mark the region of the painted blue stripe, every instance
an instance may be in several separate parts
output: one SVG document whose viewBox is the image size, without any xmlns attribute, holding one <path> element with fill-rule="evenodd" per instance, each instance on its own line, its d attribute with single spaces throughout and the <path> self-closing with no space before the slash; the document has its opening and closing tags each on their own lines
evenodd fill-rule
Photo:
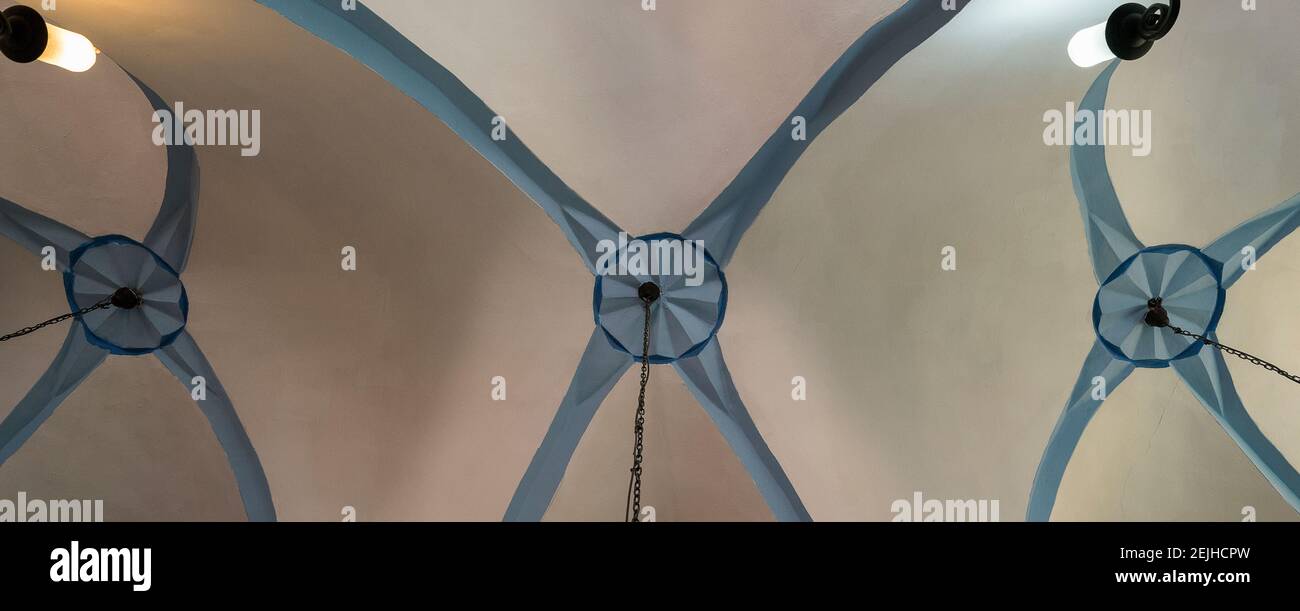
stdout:
<svg viewBox="0 0 1300 611">
<path fill-rule="evenodd" d="M 953 9 L 945 9 L 941 0 L 910 0 L 909 2 L 871 27 L 837 60 L 784 122 L 772 135 L 733 181 L 682 233 L 690 239 L 703 240 L 723 268 L 727 266 L 742 237 L 771 198 L 790 170 L 815 139 L 843 113 L 854 104 L 894 65 L 945 25 L 967 5 L 966 0 L 959 0 Z M 806 141 L 792 138 L 793 119 L 801 116 L 806 122 Z"/>
<path fill-rule="evenodd" d="M 617 226 L 582 198 L 541 162 L 517 136 L 511 134 L 504 140 L 493 140 L 492 135 L 496 113 L 455 76 L 362 3 L 357 1 L 355 10 L 343 10 L 338 0 L 257 0 L 306 30 L 338 48 L 371 69 L 436 116 L 539 205 L 559 226 L 591 272 L 595 274 L 596 242 L 602 239 L 616 239 L 619 230 Z"/>
</svg>

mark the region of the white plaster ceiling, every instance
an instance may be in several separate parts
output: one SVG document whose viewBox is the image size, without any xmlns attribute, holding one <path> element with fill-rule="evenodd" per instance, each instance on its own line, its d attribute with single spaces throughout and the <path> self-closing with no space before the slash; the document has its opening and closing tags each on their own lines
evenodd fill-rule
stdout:
<svg viewBox="0 0 1300 611">
<path fill-rule="evenodd" d="M 589 275 L 553 223 L 493 168 L 427 112 L 350 58 L 252 2 L 60 0 L 54 21 L 88 35 L 106 54 L 90 73 L 75 75 L 42 65 L 0 64 L 8 129 L 0 135 L 0 195 L 88 232 L 143 236 L 161 195 L 164 157 L 149 141 L 149 108 L 114 61 L 190 108 L 257 108 L 263 113 L 263 153 L 246 159 L 233 149 L 200 148 L 203 178 L 198 235 L 185 281 L 193 306 L 189 326 L 223 380 L 263 461 L 282 520 L 335 520 L 349 504 L 366 520 L 498 520 L 565 391 L 591 327 Z M 1087 314 L 1095 290 L 1064 149 L 1042 145 L 1042 113 L 1079 99 L 1098 71 L 1070 65 L 1064 46 L 1072 32 L 1105 19 L 1114 1 L 978 0 L 903 61 L 811 146 L 747 236 L 730 267 L 731 303 L 721 335 L 740 395 L 816 520 L 889 520 L 892 500 L 911 497 L 999 499 L 1003 520 L 1021 518 L 1035 466 L 1093 337 Z M 637 3 L 371 0 L 370 5 L 478 93 L 559 176 L 629 232 L 679 230 L 722 189 L 844 48 L 899 1 L 663 0 L 648 14 Z M 1227 6 L 1186 6 L 1176 30 L 1145 59 L 1120 67 L 1110 91 L 1113 106 L 1153 110 L 1155 147 L 1148 158 L 1110 153 L 1111 172 L 1135 230 L 1147 243 L 1202 243 L 1300 190 L 1296 159 L 1299 75 L 1288 31 L 1300 7 L 1263 3 L 1255 14 Z M 105 498 L 107 519 L 242 519 L 242 509 L 223 455 L 181 386 L 152 358 L 112 357 L 0 471 L 0 497 Z M 1139 371 L 1109 398 L 1083 439 L 1061 487 L 1055 519 L 1235 520 L 1248 504 L 1265 520 L 1296 517 L 1170 371 Z M 664 520 L 760 520 L 772 518 L 743 469 L 671 369 L 658 367 L 651 380 L 646 495 Z M 576 454 L 547 519 L 620 519 L 636 376 L 630 372 L 609 396 Z M 1278 245 L 1230 294 L 1220 337 L 1295 368 L 1296 238 Z M 14 244 L 0 239 L 0 326 L 18 328 L 66 308 L 60 281 Z M 1285 455 L 1300 461 L 1300 421 L 1292 388 L 1272 374 L 1229 363 L 1246 406 Z M 0 348 L 0 406 L 15 404 L 56 352 L 65 330 L 54 330 Z M 358 247 L 359 271 L 339 271 L 339 248 Z M 490 401 L 490 379 L 500 374 L 509 381 L 509 401 Z M 959 271 L 940 273 L 939 250 L 958 247 Z M 790 401 L 790 378 L 808 378 L 809 401 Z"/>
</svg>

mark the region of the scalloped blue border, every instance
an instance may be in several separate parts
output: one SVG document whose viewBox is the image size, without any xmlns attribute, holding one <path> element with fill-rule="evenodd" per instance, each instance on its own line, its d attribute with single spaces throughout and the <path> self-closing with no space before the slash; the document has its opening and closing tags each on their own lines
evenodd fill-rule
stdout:
<svg viewBox="0 0 1300 611">
<path fill-rule="evenodd" d="M 679 360 L 692 357 L 698 354 L 715 338 L 725 319 L 729 290 L 724 271 L 705 247 L 704 252 L 705 259 L 715 267 L 722 286 L 718 302 L 718 316 L 712 329 L 707 337 L 680 355 L 673 357 L 652 355 L 648 358 L 651 364 L 670 364 Z M 630 354 L 637 363 L 645 360 L 641 355 L 633 354 L 603 326 L 600 314 L 602 295 L 603 275 L 596 273 L 593 294 L 593 311 L 595 324 L 603 333 L 613 348 L 624 353 Z M 670 232 L 661 232 L 638 237 L 632 239 L 648 242 L 659 240 L 673 240 L 686 241 L 681 235 Z"/>
<path fill-rule="evenodd" d="M 128 348 L 119 346 L 96 335 L 78 316 L 77 323 L 81 325 L 89 343 L 110 351 L 113 355 L 134 356 L 147 355 L 172 344 L 187 327 L 189 309 L 188 294 L 178 272 L 154 251 L 138 241 L 123 235 L 111 234 L 95 238 L 72 251 L 69 255 L 69 263 L 63 274 L 65 292 L 71 311 L 75 312 L 83 307 L 76 302 L 73 289 L 75 277 L 74 270 L 79 259 L 90 249 L 109 244 L 120 244 L 137 246 L 148 252 L 160 266 L 177 278 L 181 288 L 179 304 L 183 319 L 182 324 L 177 330 L 162 337 L 158 346 L 146 349 Z"/>
<path fill-rule="evenodd" d="M 1218 297 L 1214 311 L 1203 333 L 1207 337 L 1213 334 L 1220 320 L 1226 298 L 1226 290 L 1223 286 L 1222 263 L 1206 255 L 1199 249 L 1188 245 L 1178 244 L 1168 244 L 1143 248 L 1120 264 L 1102 284 L 1103 287 L 1122 275 L 1138 257 L 1145 253 L 1168 254 L 1187 251 L 1192 253 L 1203 261 L 1214 276 L 1218 287 Z M 1133 359 L 1124 354 L 1120 348 L 1109 341 L 1101 334 L 1099 327 L 1101 315 L 1099 299 L 1101 290 L 1100 286 L 1093 305 L 1093 321 L 1094 331 L 1098 339 L 1111 355 L 1115 358 L 1142 368 L 1167 368 L 1172 361 L 1179 360 L 1196 355 L 1204 346 L 1203 342 L 1195 341 L 1184 351 L 1169 359 Z"/>
</svg>

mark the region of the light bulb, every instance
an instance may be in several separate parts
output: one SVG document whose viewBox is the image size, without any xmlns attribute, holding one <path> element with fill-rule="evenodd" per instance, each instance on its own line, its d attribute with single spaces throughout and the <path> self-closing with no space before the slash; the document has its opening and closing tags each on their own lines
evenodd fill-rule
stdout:
<svg viewBox="0 0 1300 611">
<path fill-rule="evenodd" d="M 1109 47 L 1106 37 L 1108 22 L 1104 22 L 1079 31 L 1071 39 L 1068 45 L 1068 51 L 1070 58 L 1077 66 L 1085 68 L 1096 65 L 1116 57 Z"/>
<path fill-rule="evenodd" d="M 48 41 L 46 49 L 38 59 L 43 62 L 57 66 L 73 72 L 84 72 L 90 69 L 96 62 L 98 50 L 94 46 L 85 36 L 60 28 L 52 24 L 46 23 L 48 31 Z"/>
</svg>

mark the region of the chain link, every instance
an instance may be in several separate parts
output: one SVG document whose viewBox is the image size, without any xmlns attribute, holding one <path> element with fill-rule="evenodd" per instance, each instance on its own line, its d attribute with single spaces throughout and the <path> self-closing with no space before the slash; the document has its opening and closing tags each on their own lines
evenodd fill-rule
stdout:
<svg viewBox="0 0 1300 611">
<path fill-rule="evenodd" d="M 11 340 L 33 333 L 46 327 L 60 323 L 68 319 L 81 316 L 102 309 L 107 309 L 112 307 L 112 298 L 109 297 L 93 305 L 71 313 L 65 314 L 41 323 L 28 327 L 7 335 L 0 336 L 0 342 Z"/>
<path fill-rule="evenodd" d="M 651 304 L 648 300 L 644 304 L 645 321 L 643 339 L 643 356 L 641 370 L 639 395 L 634 427 L 635 441 L 629 486 L 628 507 L 625 511 L 625 517 L 627 522 L 640 522 L 641 483 L 644 441 L 645 407 L 646 391 L 650 373 L 649 360 L 650 326 L 650 316 Z"/>
<path fill-rule="evenodd" d="M 1296 383 L 1300 383 L 1300 376 L 1291 374 L 1284 370 L 1264 360 L 1250 354 L 1222 344 L 1201 335 L 1195 334 L 1170 324 L 1169 328 L 1177 334 L 1193 338 L 1205 344 L 1242 359 L 1276 373 Z"/>
</svg>

